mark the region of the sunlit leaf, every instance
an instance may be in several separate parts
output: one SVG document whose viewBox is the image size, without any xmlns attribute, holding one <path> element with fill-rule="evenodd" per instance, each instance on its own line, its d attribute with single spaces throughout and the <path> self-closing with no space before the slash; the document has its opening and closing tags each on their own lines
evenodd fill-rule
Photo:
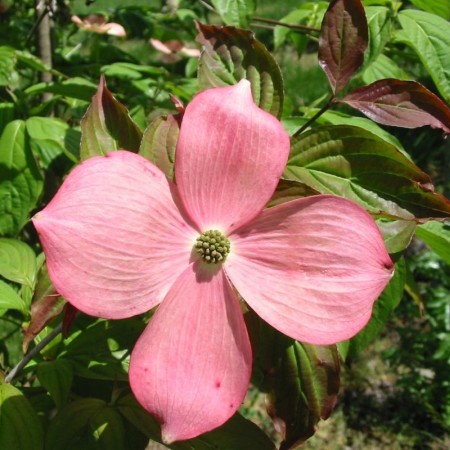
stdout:
<svg viewBox="0 0 450 450">
<path fill-rule="evenodd" d="M 417 227 L 416 234 L 422 240 L 437 254 L 448 264 L 450 265 L 450 222 L 443 222 L 431 221 Z"/>
<path fill-rule="evenodd" d="M 365 84 L 370 84 L 374 82 L 382 79 L 391 78 L 395 78 L 401 80 L 408 80 L 412 77 L 404 71 L 395 61 L 383 54 L 380 54 L 375 61 L 374 61 L 364 70 L 362 74 L 362 78 Z"/>
<path fill-rule="evenodd" d="M 196 40 L 205 47 L 199 61 L 198 77 L 201 90 L 213 87 L 218 87 L 236 84 L 240 80 L 245 78 L 250 81 L 254 100 L 260 107 L 278 117 L 281 116 L 283 100 L 283 83 L 280 68 L 271 54 L 261 42 L 257 40 L 251 31 L 230 27 L 222 27 L 206 25 L 196 22 L 199 33 Z"/>
<path fill-rule="evenodd" d="M 380 220 L 377 222 L 383 237 L 387 249 L 390 254 L 399 253 L 406 249 L 409 245 L 416 229 L 417 223 L 412 220 L 398 220 L 392 221 Z"/>
<path fill-rule="evenodd" d="M 81 122 L 81 131 L 82 129 L 80 155 L 82 160 L 97 155 L 105 155 L 113 151 L 121 149 L 138 152 L 142 136 L 142 133 L 130 116 L 126 107 L 117 100 L 107 88 L 104 77 L 101 78 L 97 92 L 92 99 L 92 102 Z"/>
<path fill-rule="evenodd" d="M 345 197 L 360 204 L 372 214 L 409 220 L 415 217 L 420 218 L 447 217 L 450 212 L 450 201 L 440 194 L 436 193 L 430 178 L 395 147 L 370 132 L 358 127 L 341 125 L 342 126 L 320 126 L 302 134 L 292 142 L 291 153 L 283 177 L 304 183 L 321 193 L 334 194 Z"/>
<path fill-rule="evenodd" d="M 24 242 L 14 239 L 0 238 L 0 275 L 9 280 L 18 283 L 28 285 L 29 287 L 33 287 L 35 282 L 37 267 L 36 262 L 36 257 L 34 251 Z"/>
<path fill-rule="evenodd" d="M 5 102 L 1 102 L 3 103 L 0 103 L 0 137 L 2 133 L 7 124 L 13 120 L 14 118 L 14 107 L 15 107 L 14 103 Z"/>
<path fill-rule="evenodd" d="M 20 311 L 25 315 L 27 314 L 27 309 L 26 305 L 24 301 L 14 289 L 8 284 L 0 279 L 0 310 L 5 310 L 12 309 Z"/>
<path fill-rule="evenodd" d="M 25 121 L 15 120 L 6 126 L 0 138 L 0 235 L 7 235 L 14 236 L 19 232 L 28 220 L 30 212 L 35 207 L 43 189 L 43 178 L 37 166 L 30 148 L 29 141 L 25 127 Z"/>
<path fill-rule="evenodd" d="M 54 401 L 59 411 L 67 402 L 72 384 L 73 374 L 72 367 L 69 361 L 62 359 L 57 359 L 53 361 L 39 363 L 36 373 L 39 381 L 43 387 L 45 387 Z"/>
<path fill-rule="evenodd" d="M 220 427 L 197 438 L 168 445 L 166 446 L 173 450 L 275 450 L 275 446 L 265 434 L 253 423 L 243 418 L 240 414 L 236 413 L 233 417 Z M 128 394 L 119 399 L 116 404 L 118 410 L 126 419 L 130 423 L 142 433 L 150 439 L 161 442 L 160 429 L 158 424 L 155 419 L 142 408 L 131 394 Z"/>
<path fill-rule="evenodd" d="M 245 28 L 248 26 L 250 16 L 254 13 L 256 6 L 256 0 L 211 0 L 212 5 L 214 6 L 222 18 L 225 24 Z"/>
<path fill-rule="evenodd" d="M 425 126 L 442 129 L 445 133 L 450 133 L 450 108 L 437 96 L 420 84 L 414 81 L 405 81 L 394 79 L 383 79 L 366 86 L 361 87 L 351 92 L 339 101 L 348 105 L 358 110 L 379 124 L 409 128 L 415 128 Z"/>
<path fill-rule="evenodd" d="M 319 62 L 326 74 L 329 82 L 335 95 L 345 88 L 352 77 L 362 64 L 364 59 L 364 53 L 368 44 L 368 29 L 367 22 L 363 6 L 359 0 L 332 0 L 325 15 L 322 24 L 319 42 Z"/>
<path fill-rule="evenodd" d="M 384 49 L 386 43 L 389 41 L 392 28 L 392 15 L 390 10 L 383 6 L 370 6 L 364 9 L 367 19 L 369 34 L 369 42 L 367 50 L 364 56 L 365 61 L 364 62 L 365 66 L 370 64 L 379 57 Z"/>
<path fill-rule="evenodd" d="M 16 61 L 16 57 L 14 49 L 10 47 L 4 46 L 0 46 L 0 86 L 4 86 L 10 84 L 12 81 L 13 72 L 15 68 Z"/>
<path fill-rule="evenodd" d="M 393 277 L 378 299 L 374 304 L 372 316 L 367 325 L 354 337 L 350 339 L 345 354 L 346 358 L 351 358 L 356 356 L 360 352 L 377 336 L 389 319 L 393 312 L 400 302 L 402 298 L 406 277 L 406 266 L 403 257 L 395 265 L 395 271 Z"/>
<path fill-rule="evenodd" d="M 0 448 L 7 450 L 41 450 L 44 448 L 42 424 L 37 414 L 30 404 L 26 397 L 17 389 L 9 384 L 0 384 Z"/>
<path fill-rule="evenodd" d="M 168 178 L 173 179 L 174 163 L 176 146 L 178 138 L 181 119 L 181 115 L 168 115 L 155 117 L 144 132 L 139 151 L 141 155 L 159 167 L 165 174 Z"/>
<path fill-rule="evenodd" d="M 33 295 L 31 309 L 31 320 L 24 332 L 22 346 L 25 354 L 29 344 L 43 329 L 49 323 L 61 313 L 66 302 L 56 292 L 49 277 L 46 265 L 44 263 L 39 273 L 36 287 Z"/>
<path fill-rule="evenodd" d="M 26 120 L 27 132 L 30 138 L 30 145 L 34 152 L 39 158 L 44 167 L 48 168 L 59 156 L 64 155 L 71 161 L 75 163 L 78 162 L 78 155 L 70 151 L 73 147 L 70 144 L 70 133 L 73 133 L 68 124 L 61 119 L 48 117 L 32 117 Z"/>
<path fill-rule="evenodd" d="M 448 49 L 450 48 L 450 23 L 441 17 L 426 12 L 409 9 L 399 11 L 398 17 L 402 30 L 397 31 L 395 35 L 395 41 L 404 43 L 409 46 L 415 51 L 431 77 L 440 93 L 448 103 L 450 100 L 450 53 Z"/>
<path fill-rule="evenodd" d="M 96 87 L 92 82 L 85 78 L 77 77 L 71 78 L 61 82 L 41 83 L 35 84 L 24 90 L 24 93 L 28 95 L 35 95 L 44 92 L 49 92 L 53 94 L 86 101 L 90 101 L 92 96 L 95 94 Z"/>
<path fill-rule="evenodd" d="M 432 13 L 440 16 L 447 20 L 450 20 L 450 2 L 447 0 L 410 0 L 413 5 L 430 13 Z"/>
</svg>

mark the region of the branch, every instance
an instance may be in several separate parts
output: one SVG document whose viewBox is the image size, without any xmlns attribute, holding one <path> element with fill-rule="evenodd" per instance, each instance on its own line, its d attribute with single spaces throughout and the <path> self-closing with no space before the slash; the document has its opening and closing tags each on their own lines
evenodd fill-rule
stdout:
<svg viewBox="0 0 450 450">
<path fill-rule="evenodd" d="M 57 336 L 61 332 L 62 328 L 62 321 L 29 352 L 25 355 L 22 359 L 7 375 L 4 380 L 5 383 L 10 383 L 15 377 L 28 363 L 32 359 L 39 354 L 41 350 Z"/>
</svg>

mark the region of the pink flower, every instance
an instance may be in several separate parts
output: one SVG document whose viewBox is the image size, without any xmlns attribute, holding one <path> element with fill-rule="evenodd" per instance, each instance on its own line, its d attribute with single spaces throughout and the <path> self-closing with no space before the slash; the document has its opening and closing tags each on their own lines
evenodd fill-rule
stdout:
<svg viewBox="0 0 450 450">
<path fill-rule="evenodd" d="M 94 316 L 112 319 L 124 318 L 145 312 L 161 303 L 133 350 L 129 374 L 131 386 L 137 399 L 161 424 L 165 443 L 191 438 L 219 426 L 234 414 L 245 396 L 251 373 L 252 353 L 236 290 L 261 317 L 275 328 L 293 338 L 315 344 L 329 344 L 350 338 L 363 328 L 371 316 L 372 305 L 392 276 L 393 266 L 376 225 L 368 213 L 350 201 L 329 194 L 303 198 L 262 210 L 274 192 L 287 160 L 291 143 L 280 122 L 253 103 L 249 81 L 244 80 L 235 86 L 207 90 L 197 95 L 187 107 L 183 118 L 177 147 L 175 171 L 176 186 L 154 165 L 138 155 L 124 151 L 113 152 L 105 157 L 94 157 L 82 163 L 71 172 L 54 198 L 33 220 L 41 238 L 51 278 L 57 291 L 81 311 Z"/>
<path fill-rule="evenodd" d="M 106 22 L 106 18 L 100 15 L 91 15 L 86 18 L 82 20 L 77 16 L 73 15 L 71 18 L 72 22 L 74 23 L 81 29 L 99 34 L 105 34 L 112 35 L 120 37 L 126 37 L 126 32 L 122 25 L 112 22 L 110 23 Z"/>
</svg>

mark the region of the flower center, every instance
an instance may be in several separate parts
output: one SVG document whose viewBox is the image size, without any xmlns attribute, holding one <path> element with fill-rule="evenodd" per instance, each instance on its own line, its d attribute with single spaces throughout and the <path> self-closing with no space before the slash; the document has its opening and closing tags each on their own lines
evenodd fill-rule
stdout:
<svg viewBox="0 0 450 450">
<path fill-rule="evenodd" d="M 230 251 L 230 242 L 219 230 L 208 230 L 203 233 L 196 239 L 195 248 L 197 252 L 202 258 L 206 262 L 209 264 L 216 264 L 225 260 Z"/>
</svg>

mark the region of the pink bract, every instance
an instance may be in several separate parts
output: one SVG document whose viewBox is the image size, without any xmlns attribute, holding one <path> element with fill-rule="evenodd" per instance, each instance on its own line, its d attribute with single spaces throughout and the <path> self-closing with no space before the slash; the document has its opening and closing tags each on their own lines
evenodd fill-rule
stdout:
<svg viewBox="0 0 450 450">
<path fill-rule="evenodd" d="M 176 186 L 154 165 L 138 155 L 124 151 L 113 152 L 104 157 L 94 157 L 80 164 L 71 172 L 54 198 L 33 220 L 45 252 L 50 275 L 56 289 L 74 306 L 90 315 L 113 319 L 129 317 L 147 311 L 162 302 L 133 350 L 130 366 L 130 384 L 139 402 L 160 422 L 164 441 L 168 443 L 191 438 L 221 425 L 234 414 L 244 398 L 251 374 L 252 356 L 249 340 L 235 289 L 262 318 L 278 330 L 295 339 L 314 344 L 331 344 L 354 336 L 369 321 L 373 304 L 392 276 L 393 267 L 375 222 L 360 206 L 339 197 L 325 195 L 303 198 L 263 210 L 275 189 L 289 155 L 289 138 L 278 120 L 255 105 L 248 80 L 234 86 L 207 90 L 197 95 L 185 110 L 177 147 L 175 171 Z M 231 252 L 221 264 L 206 264 L 193 249 L 196 237 L 210 229 L 221 231 L 230 240 Z"/>
</svg>

